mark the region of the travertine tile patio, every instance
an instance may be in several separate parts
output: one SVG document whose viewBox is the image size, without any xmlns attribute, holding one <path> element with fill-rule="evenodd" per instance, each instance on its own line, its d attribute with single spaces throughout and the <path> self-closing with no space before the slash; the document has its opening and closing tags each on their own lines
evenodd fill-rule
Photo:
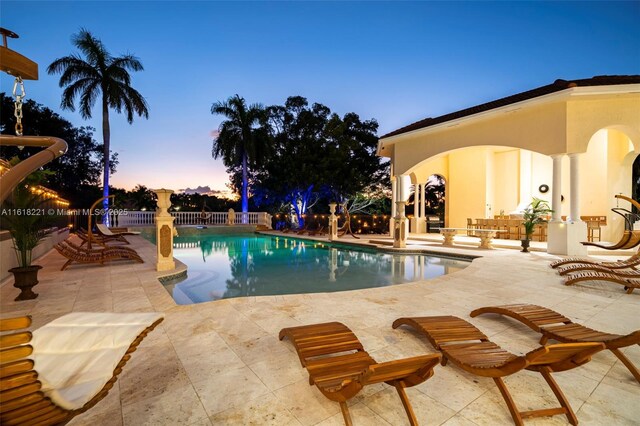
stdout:
<svg viewBox="0 0 640 426">
<path fill-rule="evenodd" d="M 292 425 L 342 425 L 339 406 L 323 397 L 308 381 L 289 342 L 277 341 L 279 327 L 338 320 L 351 327 L 378 362 L 434 351 L 426 340 L 405 329 L 391 330 L 391 323 L 398 316 L 452 314 L 471 320 L 497 343 L 514 352 L 525 352 L 538 346 L 536 334 L 510 320 L 487 317 L 469 318 L 467 313 L 479 306 L 500 303 L 527 302 L 547 305 L 586 325 L 611 332 L 626 333 L 640 328 L 640 293 L 626 295 L 619 286 L 596 283 L 566 288 L 559 277 L 547 266 L 551 257 L 543 253 L 522 254 L 514 250 L 479 251 L 461 248 L 455 250 L 480 255 L 466 270 L 419 283 L 336 293 L 239 298 L 178 307 L 158 281 L 154 268 L 155 246 L 135 236 L 131 243 L 145 259 L 145 265 L 123 263 L 104 266 L 73 266 L 61 273 L 62 258 L 52 251 L 36 262 L 44 266 L 36 292 L 41 295 L 35 301 L 13 302 L 18 290 L 12 287 L 10 278 L 0 286 L 0 316 L 33 315 L 35 328 L 71 311 L 157 311 L 165 313 L 165 321 L 145 340 L 129 362 L 109 396 L 92 409 L 72 421 L 72 425 L 202 425 L 219 424 Z M 407 392 L 422 425 L 490 425 L 511 423 L 509 413 L 491 379 L 475 377 L 450 366 L 437 368 L 433 378 Z M 587 366 L 555 375 L 572 404 L 582 425 L 638 424 L 640 417 L 640 386 L 613 355 L 601 351 Z M 392 389 L 383 384 L 369 387 L 350 402 L 355 425 L 407 425 L 401 403 Z M 505 380 L 522 410 L 557 405 L 554 397 L 539 375 L 524 371 Z M 527 425 L 566 424 L 565 416 L 527 421 Z M 640 364 L 640 346 L 624 350 L 634 363 Z"/>
</svg>

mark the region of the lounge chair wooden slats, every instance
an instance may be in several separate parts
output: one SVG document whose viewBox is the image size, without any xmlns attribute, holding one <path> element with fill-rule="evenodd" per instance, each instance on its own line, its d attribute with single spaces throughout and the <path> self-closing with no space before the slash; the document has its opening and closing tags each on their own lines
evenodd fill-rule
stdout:
<svg viewBox="0 0 640 426">
<path fill-rule="evenodd" d="M 99 234 L 100 234 L 104 237 L 114 237 L 135 236 L 140 235 L 140 232 L 124 231 L 117 231 L 109 229 L 106 225 L 102 224 L 96 224 L 96 228 Z"/>
<path fill-rule="evenodd" d="M 280 340 L 288 337 L 296 350 L 302 364 L 308 371 L 310 384 L 315 385 L 328 399 L 339 402 L 345 423 L 351 425 L 351 419 L 346 401 L 355 396 L 366 385 L 384 382 L 395 387 L 407 414 L 410 424 L 417 425 L 417 420 L 404 389 L 422 383 L 433 375 L 433 369 L 441 359 L 439 354 L 426 355 L 382 363 L 377 363 L 365 350 L 353 332 L 343 324 L 334 322 L 281 329 L 279 336 Z"/>
<path fill-rule="evenodd" d="M 629 370 L 640 384 L 640 371 L 619 349 L 640 343 L 640 329 L 626 335 L 620 335 L 598 331 L 573 322 L 568 318 L 550 309 L 536 305 L 526 304 L 512 304 L 506 305 L 485 307 L 477 309 L 471 312 L 472 317 L 483 314 L 497 314 L 507 316 L 521 322 L 533 330 L 542 334 L 540 343 L 544 344 L 550 339 L 562 342 L 574 343 L 579 342 L 602 342 Z"/>
<path fill-rule="evenodd" d="M 0 336 L 0 349 L 2 349 L 14 346 L 25 344 L 30 341 L 32 336 L 30 332 L 23 332 L 10 335 L 4 335 Z"/>
<path fill-rule="evenodd" d="M 594 261 L 587 259 L 575 257 L 562 259 L 555 261 L 550 264 L 550 267 L 555 268 L 569 264 L 575 263 L 578 264 L 587 264 L 596 265 L 612 269 L 619 269 L 632 268 L 640 265 L 640 252 L 639 252 L 626 259 L 620 261 L 610 262 L 606 262 Z"/>
<path fill-rule="evenodd" d="M 42 385 L 33 361 L 27 358 L 32 352 L 31 346 L 20 343 L 8 349 L 3 349 L 0 364 L 0 424 L 9 426 L 16 425 L 33 425 L 44 426 L 65 424 L 77 415 L 89 409 L 106 396 L 116 380 L 123 367 L 130 358 L 130 354 L 135 351 L 140 343 L 164 318 L 160 317 L 147 327 L 133 340 L 113 372 L 113 377 L 92 397 L 81 407 L 74 410 L 66 410 L 57 405 L 41 391 Z M 31 324 L 30 316 L 10 319 L 0 319 L 0 331 L 15 331 L 27 327 Z M 99 333 L 105 333 L 98 326 L 95 331 Z M 23 354 L 18 360 L 14 359 L 16 354 Z M 119 314 L 119 318 L 128 314 Z M 9 352 L 13 355 L 5 357 Z M 17 334 L 25 334 L 24 331 Z"/>
<path fill-rule="evenodd" d="M 353 332 L 341 323 L 335 322 L 331 323 L 318 324 L 288 328 L 281 330 L 279 337 L 281 341 L 285 336 L 289 338 L 293 344 L 300 359 L 302 366 L 306 366 L 306 360 L 315 357 L 324 355 L 350 351 L 364 351 L 363 347 Z"/>
<path fill-rule="evenodd" d="M 65 270 L 70 265 L 74 262 L 78 263 L 91 264 L 95 263 L 102 265 L 107 261 L 122 260 L 132 260 L 140 263 L 144 263 L 143 259 L 139 256 L 135 250 L 129 248 L 119 247 L 107 247 L 100 249 L 87 249 L 76 245 L 68 241 L 63 241 L 53 246 L 63 257 L 67 258 L 67 262 L 62 266 L 61 270 Z"/>
<path fill-rule="evenodd" d="M 25 359 L 21 359 L 13 362 L 3 363 L 0 367 L 0 378 L 7 377 L 16 374 L 28 371 L 32 369 L 34 364 L 32 360 Z"/>
<path fill-rule="evenodd" d="M 627 294 L 631 294 L 636 289 L 640 288 L 640 277 L 637 277 L 623 274 L 619 274 L 616 272 L 583 271 L 581 272 L 572 274 L 567 276 L 564 284 L 568 286 L 576 284 L 580 282 L 589 281 L 604 281 L 622 285 Z"/>
<path fill-rule="evenodd" d="M 473 325 L 460 318 L 452 316 L 400 318 L 393 323 L 393 329 L 403 325 L 408 325 L 425 335 L 435 348 L 443 353 L 443 365 L 450 361 L 465 371 L 481 376 L 492 378 L 496 384 L 507 405 L 515 424 L 522 425 L 525 418 L 565 414 L 571 424 L 576 425 L 578 421 L 566 398 L 551 375 L 552 372 L 566 371 L 588 362 L 593 354 L 605 348 L 604 344 L 595 342 L 548 345 L 531 351 L 523 356 L 518 356 L 507 351 L 491 341 Z M 525 411 L 520 412 L 502 378 L 515 373 L 523 369 L 539 372 L 553 391 L 562 407 L 556 408 Z"/>
<path fill-rule="evenodd" d="M 586 271 L 593 271 L 626 275 L 637 276 L 635 277 L 640 278 L 640 271 L 635 270 L 629 271 L 622 269 L 618 269 L 610 268 L 605 266 L 594 264 L 578 263 L 568 265 L 559 267 L 557 269 L 558 274 L 562 276 L 573 273 L 577 272 Z"/>
</svg>

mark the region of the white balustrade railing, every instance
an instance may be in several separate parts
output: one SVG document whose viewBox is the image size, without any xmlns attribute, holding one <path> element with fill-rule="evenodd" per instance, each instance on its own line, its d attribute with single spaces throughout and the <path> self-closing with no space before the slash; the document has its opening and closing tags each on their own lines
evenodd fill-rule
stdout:
<svg viewBox="0 0 640 426">
<path fill-rule="evenodd" d="M 176 226 L 185 225 L 226 225 L 229 221 L 229 212 L 195 212 L 170 212 L 175 219 L 174 223 Z M 133 226 L 146 226 L 155 224 L 155 211 L 126 211 L 118 214 L 114 212 L 110 212 L 110 223 L 114 226 L 124 227 Z M 247 212 L 249 213 L 235 212 L 234 217 L 233 224 L 240 225 L 262 225 L 271 228 L 271 222 L 272 216 L 265 212 Z"/>
</svg>

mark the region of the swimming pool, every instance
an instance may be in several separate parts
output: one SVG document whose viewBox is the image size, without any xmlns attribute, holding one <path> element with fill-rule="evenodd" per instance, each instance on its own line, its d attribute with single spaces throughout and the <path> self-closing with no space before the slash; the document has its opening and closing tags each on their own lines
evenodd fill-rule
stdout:
<svg viewBox="0 0 640 426">
<path fill-rule="evenodd" d="M 458 271 L 469 265 L 468 261 L 413 254 L 393 254 L 351 246 L 330 244 L 284 237 L 253 234 L 235 235 L 209 235 L 177 238 L 174 243 L 174 256 L 187 265 L 187 276 L 165 283 L 165 287 L 178 304 L 192 304 L 225 298 L 340 291 L 377 287 L 418 281 Z"/>
</svg>

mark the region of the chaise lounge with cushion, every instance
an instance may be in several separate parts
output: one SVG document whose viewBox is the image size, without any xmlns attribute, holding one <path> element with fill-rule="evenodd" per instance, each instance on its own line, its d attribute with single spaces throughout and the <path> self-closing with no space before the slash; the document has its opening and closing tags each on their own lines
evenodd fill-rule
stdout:
<svg viewBox="0 0 640 426">
<path fill-rule="evenodd" d="M 38 425 L 43 426 L 65 424 L 77 415 L 89 409 L 105 397 L 116 381 L 124 366 L 143 339 L 163 320 L 162 314 L 152 313 L 117 314 L 113 313 L 71 313 L 57 319 L 34 331 L 19 331 L 31 326 L 31 316 L 0 320 L 0 332 L 11 332 L 0 336 L 1 357 L 0 366 L 0 425 Z"/>
</svg>

